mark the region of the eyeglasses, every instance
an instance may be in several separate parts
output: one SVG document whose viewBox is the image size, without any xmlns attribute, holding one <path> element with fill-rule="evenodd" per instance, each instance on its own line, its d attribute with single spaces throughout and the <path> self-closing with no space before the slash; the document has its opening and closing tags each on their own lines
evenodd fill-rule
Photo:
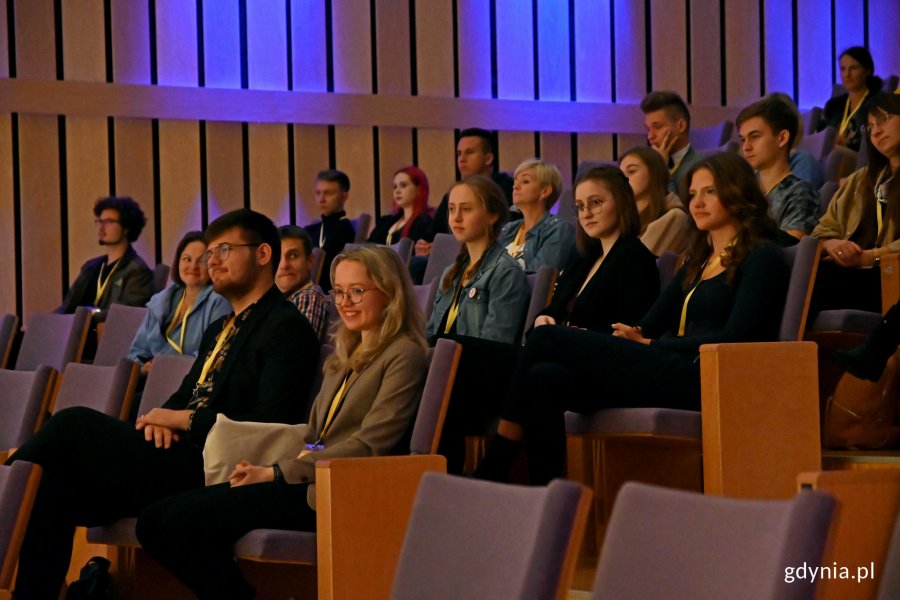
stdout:
<svg viewBox="0 0 900 600">
<path fill-rule="evenodd" d="M 369 291 L 372 291 L 377 288 L 366 289 L 357 287 L 355 288 L 351 288 L 345 291 L 338 289 L 332 289 L 330 293 L 336 305 L 342 305 L 345 298 L 349 297 L 350 303 L 354 305 L 362 302 L 364 294 Z"/>
<path fill-rule="evenodd" d="M 874 118 L 872 122 L 866 124 L 864 127 L 865 132 L 869 135 L 871 135 L 875 127 L 880 127 L 885 125 L 894 115 L 890 113 L 886 112 L 882 112 L 877 114 Z"/>
<path fill-rule="evenodd" d="M 107 218 L 102 219 L 98 218 L 95 218 L 94 221 L 95 226 L 107 226 L 112 224 L 116 224 L 120 223 L 120 220 Z"/>
<path fill-rule="evenodd" d="M 236 247 L 249 247 L 262 245 L 260 243 L 246 243 L 240 244 L 226 243 L 222 243 L 209 249 L 202 254 L 200 258 L 200 263 L 204 268 L 209 268 L 209 261 L 214 254 L 218 261 L 223 262 L 228 258 L 232 249 Z"/>
<path fill-rule="evenodd" d="M 589 198 L 586 203 L 578 201 L 574 203 L 575 208 L 578 213 L 585 212 L 588 208 L 592 212 L 596 211 L 601 212 L 606 200 L 598 198 Z"/>
</svg>

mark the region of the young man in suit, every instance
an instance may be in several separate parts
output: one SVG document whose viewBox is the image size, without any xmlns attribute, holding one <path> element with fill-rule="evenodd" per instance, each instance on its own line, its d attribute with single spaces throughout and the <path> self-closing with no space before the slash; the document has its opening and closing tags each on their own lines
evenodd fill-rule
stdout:
<svg viewBox="0 0 900 600">
<path fill-rule="evenodd" d="M 640 104 L 641 109 L 645 116 L 645 124 L 649 145 L 660 154 L 669 167 L 670 173 L 669 190 L 677 194 L 683 177 L 700 158 L 700 154 L 691 147 L 689 136 L 690 132 L 690 114 L 686 104 L 677 93 L 670 91 L 654 91 L 647 95 Z"/>
</svg>

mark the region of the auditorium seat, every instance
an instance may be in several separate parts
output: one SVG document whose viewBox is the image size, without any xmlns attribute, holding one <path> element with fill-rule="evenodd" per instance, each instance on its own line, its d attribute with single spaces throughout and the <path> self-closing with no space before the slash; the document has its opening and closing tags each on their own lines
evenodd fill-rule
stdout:
<svg viewBox="0 0 900 600">
<path fill-rule="evenodd" d="M 363 243 L 368 239 L 370 226 L 371 226 L 372 216 L 367 213 L 363 213 L 354 219 L 350 219 L 355 232 L 354 243 Z"/>
<path fill-rule="evenodd" d="M 841 179 L 852 173 L 855 169 L 858 157 L 857 152 L 843 146 L 834 146 L 831 151 L 824 159 L 822 165 L 826 182 L 831 181 L 839 184 Z"/>
<path fill-rule="evenodd" d="M 20 549 L 40 479 L 41 469 L 38 465 L 23 461 L 19 461 L 10 466 L 0 465 L 0 600 L 8 600 L 11 596 L 11 587 Z"/>
<path fill-rule="evenodd" d="M 421 309 L 426 322 L 427 322 L 433 309 L 434 301 L 439 283 L 436 277 L 429 284 L 414 285 L 414 290 L 419 308 Z"/>
<path fill-rule="evenodd" d="M 718 149 L 729 141 L 732 135 L 734 128 L 734 123 L 728 119 L 722 122 L 708 127 L 699 127 L 691 128 L 689 135 L 690 143 L 694 150 L 699 151 L 706 151 Z"/>
<path fill-rule="evenodd" d="M 628 482 L 622 489 L 610 522 L 595 580 L 592 600 L 639 598 L 643 600 L 716 600 L 723 598 L 735 600 L 797 600 L 813 598 L 816 584 L 808 577 L 787 582 L 787 568 L 819 566 L 835 502 L 828 494 L 806 491 L 785 500 L 752 500 L 717 497 Z"/>
<path fill-rule="evenodd" d="M 531 295 L 523 326 L 522 343 L 525 343 L 526 334 L 530 331 L 538 314 L 548 306 L 553 293 L 558 273 L 556 269 L 548 266 L 541 266 L 536 273 L 531 273 L 527 275 L 527 280 L 529 284 Z"/>
<path fill-rule="evenodd" d="M 663 251 L 656 261 L 660 279 L 660 290 L 665 290 L 674 278 L 678 265 L 679 255 L 671 251 Z"/>
<path fill-rule="evenodd" d="M 19 371 L 0 369 L 0 388 L 3 400 L 0 404 L 0 463 L 6 460 L 8 450 L 19 447 L 32 436 L 36 429 L 42 412 L 47 409 L 57 375 L 55 370 L 46 366 L 39 366 L 36 371 Z"/>
<path fill-rule="evenodd" d="M 817 216 L 821 217 L 827 210 L 830 203 L 838 188 L 837 183 L 830 181 L 824 183 L 818 191 L 819 201 Z"/>
<path fill-rule="evenodd" d="M 461 243 L 451 234 L 437 234 L 434 239 L 423 278 L 423 283 L 427 284 L 435 279 L 439 279 L 443 273 L 455 260 L 461 249 Z"/>
<path fill-rule="evenodd" d="M 158 263 L 154 269 L 153 274 L 153 280 L 154 294 L 163 291 L 167 286 L 169 282 L 169 277 L 171 270 L 169 266 L 163 263 Z"/>
<path fill-rule="evenodd" d="M 4 314 L 0 319 L 0 369 L 7 368 L 18 324 L 18 316 L 11 314 Z"/>
<path fill-rule="evenodd" d="M 803 111 L 802 115 L 803 121 L 804 135 L 810 135 L 816 133 L 824 111 L 821 107 L 815 106 L 807 111 Z"/>
<path fill-rule="evenodd" d="M 320 281 L 326 254 L 323 249 L 316 247 L 311 250 L 310 275 L 312 283 L 318 285 Z"/>
<path fill-rule="evenodd" d="M 118 304 L 114 304 L 109 307 L 106 319 L 103 324 L 103 334 L 99 340 L 93 361 L 93 365 L 104 366 L 115 366 L 121 358 L 127 357 L 135 337 L 148 312 L 147 307 L 137 307 Z"/>
<path fill-rule="evenodd" d="M 67 364 L 73 361 L 79 361 L 85 342 L 90 321 L 90 311 L 85 307 L 78 307 L 73 314 L 33 313 L 28 321 L 15 366 L 16 370 L 34 371 L 39 365 L 47 365 L 60 372 L 64 371 Z"/>
<path fill-rule="evenodd" d="M 426 473 L 421 480 L 411 514 L 390 597 L 394 600 L 451 600 L 466 598 L 553 600 L 566 597 L 588 511 L 590 491 L 577 483 L 556 479 L 545 487 L 528 487 L 494 483 L 435 473 Z"/>
<path fill-rule="evenodd" d="M 833 127 L 826 127 L 825 129 L 817 133 L 810 134 L 803 137 L 798 146 L 799 148 L 807 151 L 821 164 L 827 155 L 832 151 L 837 130 Z"/>
<path fill-rule="evenodd" d="M 140 369 L 137 364 L 126 358 L 121 358 L 115 366 L 102 366 L 70 363 L 63 372 L 57 394 L 51 406 L 51 414 L 67 408 L 76 407 L 88 407 L 115 418 L 124 419 L 128 417 Z"/>
</svg>

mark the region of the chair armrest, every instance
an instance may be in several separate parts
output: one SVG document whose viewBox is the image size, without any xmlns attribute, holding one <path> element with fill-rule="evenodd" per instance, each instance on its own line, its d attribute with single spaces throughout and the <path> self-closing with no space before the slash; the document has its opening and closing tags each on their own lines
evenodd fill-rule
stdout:
<svg viewBox="0 0 900 600">
<path fill-rule="evenodd" d="M 890 308 L 900 300 L 900 253 L 887 253 L 880 256 L 882 313 L 886 313 Z"/>
<path fill-rule="evenodd" d="M 748 498 L 789 498 L 795 494 L 797 476 L 800 472 L 821 469 L 821 457 L 817 357 L 817 344 L 810 342 L 772 342 L 704 345 L 700 350 L 701 375 L 703 468 L 705 493 Z"/>
<path fill-rule="evenodd" d="M 446 460 L 440 455 L 414 455 L 408 456 L 350 458 L 316 461 L 317 546 L 319 600 L 353 598 L 388 598 L 404 538 L 408 520 L 422 474 L 429 471 L 446 472 Z"/>
</svg>

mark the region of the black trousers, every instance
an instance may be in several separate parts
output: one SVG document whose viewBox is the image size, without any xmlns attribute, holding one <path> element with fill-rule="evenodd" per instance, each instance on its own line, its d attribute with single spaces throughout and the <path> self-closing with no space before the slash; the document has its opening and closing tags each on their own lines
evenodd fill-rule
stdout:
<svg viewBox="0 0 900 600">
<path fill-rule="evenodd" d="M 143 548 L 165 566 L 201 599 L 222 600 L 255 598 L 255 591 L 243 578 L 233 556 L 233 544 L 251 529 L 264 528 L 315 531 L 315 512 L 306 504 L 307 484 L 290 485 L 283 482 L 271 482 L 232 488 L 228 483 L 192 490 L 159 500 L 144 509 L 138 519 L 137 534 Z"/>
<path fill-rule="evenodd" d="M 565 455 L 565 411 L 591 413 L 604 408 L 623 407 L 662 407 L 699 410 L 700 404 L 699 362 L 690 357 L 605 334 L 561 326 L 541 326 L 532 331 L 517 363 L 502 418 L 523 425 L 530 483 L 541 486 L 563 474 Z"/>
<path fill-rule="evenodd" d="M 134 426 L 90 409 L 78 407 L 63 410 L 53 416 L 37 434 L 19 449 L 8 461 L 26 460 L 43 466 L 43 474 L 21 551 L 15 591 L 17 600 L 56 599 L 70 562 L 74 529 L 77 525 L 92 526 L 106 524 L 123 517 L 135 516 L 148 504 L 163 497 L 204 485 L 202 450 L 182 440 L 169 449 L 156 449 Z"/>
<path fill-rule="evenodd" d="M 881 289 L 880 270 L 875 268 L 844 268 L 831 262 L 821 261 L 818 270 L 811 302 L 810 315 L 813 316 L 822 310 L 851 309 L 881 313 Z"/>
</svg>

